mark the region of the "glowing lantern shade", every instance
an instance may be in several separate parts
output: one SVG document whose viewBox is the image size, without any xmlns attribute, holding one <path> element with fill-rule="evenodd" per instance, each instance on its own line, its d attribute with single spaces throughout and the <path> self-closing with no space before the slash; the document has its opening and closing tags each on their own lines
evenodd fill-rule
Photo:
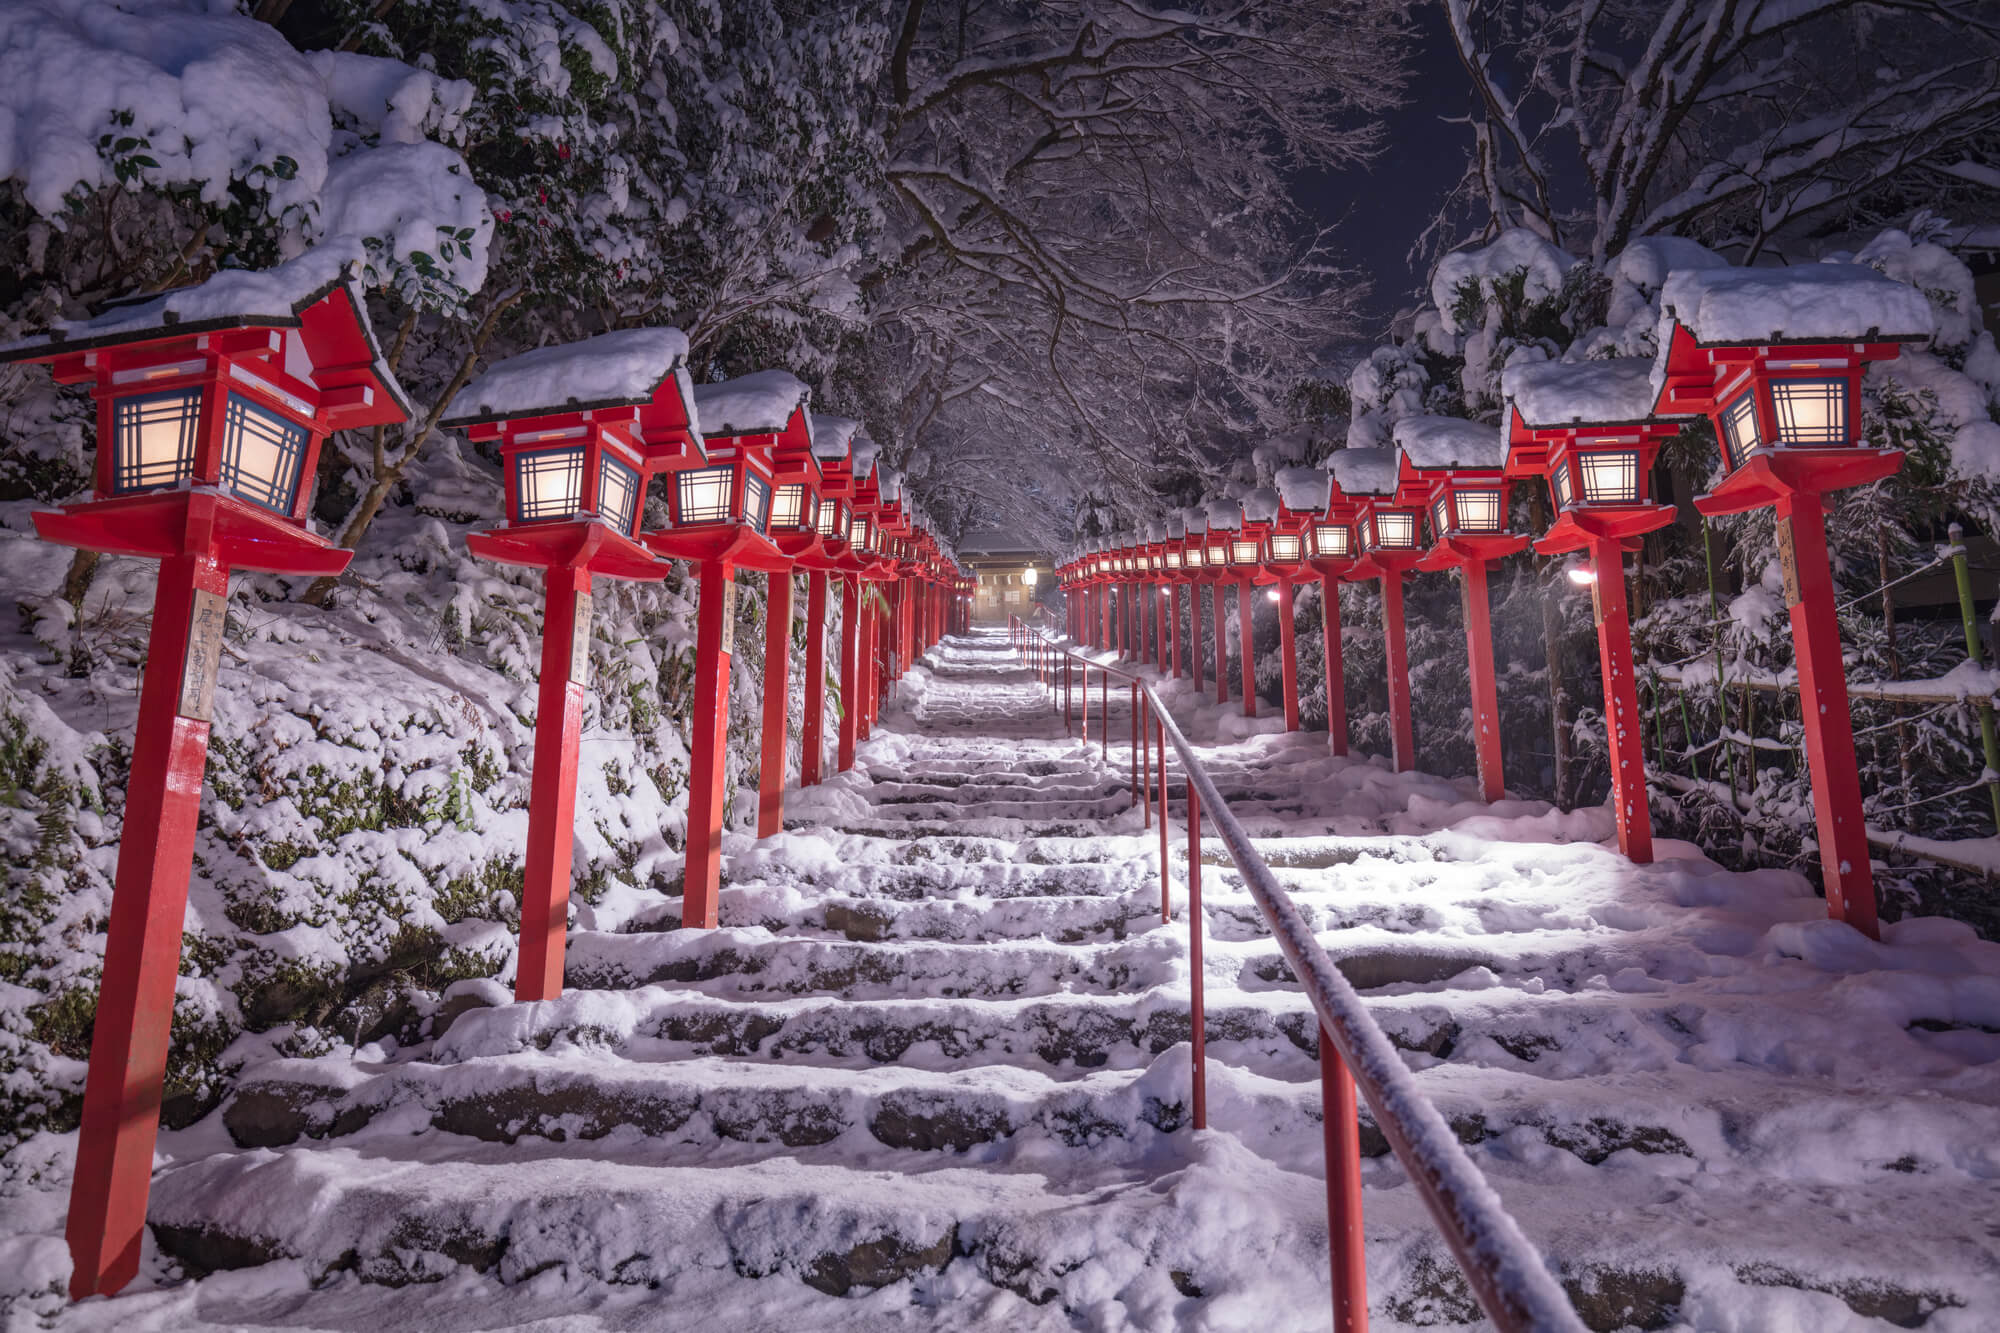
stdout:
<svg viewBox="0 0 2000 1333">
<path fill-rule="evenodd" d="M 93 498 L 31 515 L 41 538 L 52 543 L 160 561 L 132 748 L 114 890 L 98 993 L 66 1232 L 73 1262 L 70 1291 L 76 1297 L 117 1292 L 136 1272 L 150 1182 L 198 812 L 233 568 L 330 578 L 352 558 L 309 528 L 310 492 L 320 445 L 329 431 L 400 423 L 409 409 L 368 328 L 362 293 L 349 268 L 316 252 L 264 273 L 231 269 L 195 286 L 114 306 L 97 316 L 0 348 L 0 361 L 48 363 L 58 384 L 89 385 L 98 406 Z"/>
<path fill-rule="evenodd" d="M 1824 886 L 1830 915 L 1874 937 L 1879 931 L 1835 601 L 1825 539 L 1825 494 L 1888 477 L 1901 466 L 1901 451 L 1859 444 L 1860 381 L 1867 362 L 1896 357 L 1902 342 L 1927 340 L 1934 326 L 1928 299 L 1917 289 L 1855 264 L 1821 264 L 1772 269 L 1717 269 L 1673 273 L 1662 291 L 1660 411 L 1705 413 L 1715 425 L 1726 475 L 1712 492 L 1694 501 L 1709 516 L 1773 507 L 1785 600 L 1790 612 Z"/>
<path fill-rule="evenodd" d="M 1546 362 L 1510 367 L 1503 375 L 1508 441 L 1506 474 L 1511 477 L 1546 477 L 1550 482 L 1558 511 L 1549 531 L 1533 545 L 1546 555 L 1588 549 L 1597 578 L 1591 585 L 1606 709 L 1613 810 L 1621 852 L 1637 863 L 1651 861 L 1651 836 L 1642 745 L 1643 721 L 1638 710 L 1623 571 L 1623 552 L 1638 547 L 1642 534 L 1671 523 L 1675 509 L 1649 500 L 1645 483 L 1661 441 L 1679 432 L 1679 424 L 1654 418 L 1651 358 L 1625 358 L 1574 363 Z"/>
<path fill-rule="evenodd" d="M 1399 458 L 1398 499 L 1408 504 L 1429 506 L 1433 541 L 1419 568 L 1459 570 L 1467 642 L 1474 745 L 1483 798 L 1493 802 L 1505 795 L 1495 668 L 1490 625 L 1489 562 L 1524 549 L 1527 536 L 1507 533 L 1506 436 L 1499 428 L 1451 417 L 1412 416 L 1395 423 L 1394 438 Z"/>
</svg>

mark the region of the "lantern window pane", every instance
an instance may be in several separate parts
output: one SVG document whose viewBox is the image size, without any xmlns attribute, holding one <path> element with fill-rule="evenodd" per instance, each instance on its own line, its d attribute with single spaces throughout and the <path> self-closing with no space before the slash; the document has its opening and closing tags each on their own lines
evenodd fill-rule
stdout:
<svg viewBox="0 0 2000 1333">
<path fill-rule="evenodd" d="M 806 511 L 807 493 L 804 483 L 788 483 L 777 487 L 773 499 L 770 522 L 773 528 L 791 530 L 808 527 Z"/>
<path fill-rule="evenodd" d="M 1177 569 L 1181 567 L 1181 554 L 1177 551 L 1168 551 L 1164 557 L 1166 567 L 1170 569 Z"/>
<path fill-rule="evenodd" d="M 1846 383 L 1837 379 L 1778 379 L 1771 382 L 1779 443 L 1786 445 L 1802 446 L 1821 445 L 1846 445 L 1849 441 L 1846 425 Z"/>
<path fill-rule="evenodd" d="M 199 390 L 127 396 L 116 400 L 114 407 L 114 448 L 112 490 L 120 493 L 176 484 L 192 475 L 200 399 Z"/>
<path fill-rule="evenodd" d="M 290 514 L 295 499 L 308 439 L 307 428 L 232 392 L 227 400 L 220 479 L 224 487 L 240 497 L 281 514 Z"/>
<path fill-rule="evenodd" d="M 1204 563 L 1204 557 L 1202 549 L 1197 546 L 1190 546 L 1185 553 L 1185 562 L 1187 567 L 1194 568 L 1202 567 Z"/>
<path fill-rule="evenodd" d="M 1320 556 L 1345 556 L 1351 553 L 1351 532 L 1345 525 L 1326 524 L 1315 527 L 1315 549 Z"/>
<path fill-rule="evenodd" d="M 732 517 L 730 505 L 734 468 L 726 466 L 688 470 L 678 473 L 676 492 L 677 507 L 676 524 L 686 526 L 726 522 Z"/>
<path fill-rule="evenodd" d="M 627 536 L 632 535 L 641 483 L 637 471 L 606 452 L 601 456 L 598 512 L 620 533 Z"/>
<path fill-rule="evenodd" d="M 1573 502 L 1573 492 L 1570 474 L 1570 464 L 1566 461 L 1552 468 L 1550 475 L 1550 482 L 1558 509 L 1567 509 Z"/>
<path fill-rule="evenodd" d="M 1449 495 L 1440 495 L 1432 504 L 1433 538 L 1443 538 L 1454 528 L 1451 519 L 1451 501 Z"/>
<path fill-rule="evenodd" d="M 1761 446 L 1758 434 L 1753 392 L 1746 391 L 1728 405 L 1721 416 L 1722 437 L 1728 466 L 1731 470 L 1742 465 L 1749 455 Z"/>
<path fill-rule="evenodd" d="M 1582 500 L 1589 504 L 1629 504 L 1638 502 L 1639 465 L 1637 451 L 1587 452 L 1576 459 L 1580 474 Z"/>
<path fill-rule="evenodd" d="M 863 550 L 867 549 L 869 530 L 869 520 L 865 517 L 854 517 L 851 522 L 849 530 L 849 544 L 857 549 Z"/>
<path fill-rule="evenodd" d="M 847 519 L 844 505 L 839 501 L 824 497 L 819 503 L 817 530 L 821 536 L 838 539 L 847 528 Z"/>
<path fill-rule="evenodd" d="M 1413 549 L 1416 545 L 1416 514 L 1408 512 L 1387 512 L 1374 516 L 1379 547 L 1385 549 Z"/>
<path fill-rule="evenodd" d="M 568 518 L 581 510 L 584 448 L 577 444 L 573 447 L 523 452 L 516 455 L 517 518 L 521 521 Z"/>
<path fill-rule="evenodd" d="M 1274 534 L 1271 538 L 1271 553 L 1274 561 L 1295 562 L 1302 558 L 1302 540 L 1297 534 Z"/>
<path fill-rule="evenodd" d="M 1230 559 L 1232 564 L 1244 565 L 1257 563 L 1258 559 L 1259 547 L 1257 542 L 1246 540 L 1236 540 L 1231 545 Z"/>
<path fill-rule="evenodd" d="M 1503 529 L 1505 520 L 1500 489 L 1454 490 L 1452 499 L 1456 512 L 1458 530 L 1479 533 L 1496 533 Z"/>
<path fill-rule="evenodd" d="M 772 498 L 772 487 L 768 480 L 754 473 L 747 473 L 745 480 L 744 505 L 744 521 L 760 532 L 767 531 L 771 514 Z"/>
</svg>

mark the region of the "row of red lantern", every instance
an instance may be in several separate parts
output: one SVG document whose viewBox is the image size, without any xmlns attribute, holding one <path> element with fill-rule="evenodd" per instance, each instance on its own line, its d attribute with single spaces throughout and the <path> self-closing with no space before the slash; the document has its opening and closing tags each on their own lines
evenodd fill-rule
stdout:
<svg viewBox="0 0 2000 1333">
<path fill-rule="evenodd" d="M 1463 577 L 1478 770 L 1487 800 L 1503 795 L 1486 577 L 1490 561 L 1525 548 L 1529 537 L 1507 531 L 1511 483 L 1542 479 L 1556 518 L 1534 545 L 1543 554 L 1587 551 L 1590 562 L 1573 573 L 1591 586 L 1606 707 L 1613 807 L 1620 848 L 1635 862 L 1651 860 L 1651 834 L 1622 557 L 1678 512 L 1648 492 L 1658 450 L 1695 413 L 1709 418 L 1720 441 L 1723 479 L 1694 505 L 1706 515 L 1775 507 L 1780 559 L 1797 652 L 1803 718 L 1829 913 L 1873 936 L 1878 929 L 1823 523 L 1827 493 L 1892 475 L 1903 455 L 1860 442 L 1860 388 L 1864 367 L 1929 334 L 1930 314 L 1920 294 L 1869 270 L 1830 264 L 1801 270 L 1723 270 L 1670 279 L 1658 358 L 1527 364 L 1505 373 L 1506 423 L 1498 428 L 1444 417 L 1398 421 L 1394 450 L 1337 450 L 1315 493 L 1296 469 L 1254 514 L 1221 505 L 1143 538 L 1108 541 L 1061 566 L 1058 583 L 1072 590 L 1072 635 L 1138 656 L 1161 598 L 1141 594 L 1143 585 L 1160 585 L 1177 624 L 1180 587 L 1215 586 L 1217 701 L 1224 701 L 1222 588 L 1237 585 L 1242 644 L 1250 643 L 1251 586 L 1277 585 L 1288 727 L 1298 726 L 1290 599 L 1295 582 L 1382 579 L 1395 766 L 1413 766 L 1413 734 L 1401 607 L 1401 576 L 1407 569 L 1459 569 Z M 1335 753 L 1345 753 L 1338 616 L 1327 617 L 1328 701 Z M 1825 331 L 1742 336 L 1745 319 L 1773 319 L 1772 310 Z M 1154 628 L 1152 651 L 1179 675 L 1179 652 Z M 1255 714 L 1254 665 L 1242 664 L 1244 710 Z"/>
<path fill-rule="evenodd" d="M 971 586 L 849 423 L 835 421 L 817 448 L 803 385 L 779 373 L 694 389 L 676 330 L 628 330 L 498 363 L 463 393 L 467 410 L 450 422 L 502 454 L 506 524 L 468 539 L 476 555 L 546 570 L 546 613 L 516 996 L 535 1000 L 559 993 L 570 873 L 576 753 L 587 664 L 592 578 L 660 579 L 672 558 L 700 564 L 701 594 L 684 925 L 715 925 L 724 746 L 738 566 L 771 574 L 759 836 L 780 827 L 793 569 L 808 573 L 811 627 L 802 782 L 817 781 L 822 747 L 821 647 L 827 578 L 845 580 L 839 764 L 849 766 L 889 683 L 921 649 L 964 623 Z M 381 358 L 354 275 L 310 256 L 266 273 L 233 272 L 0 349 L 0 361 L 49 363 L 60 383 L 90 385 L 99 406 L 93 499 L 33 515 L 40 536 L 55 543 L 161 561 L 133 751 L 68 1222 L 74 1297 L 118 1291 L 137 1271 L 231 571 L 338 575 L 352 557 L 310 529 L 310 500 L 320 447 L 331 430 L 391 425 L 409 418 L 409 402 Z M 666 490 L 666 526 L 643 528 L 643 495 L 656 478 Z M 696 412 L 710 395 L 717 428 L 702 432 Z"/>
</svg>

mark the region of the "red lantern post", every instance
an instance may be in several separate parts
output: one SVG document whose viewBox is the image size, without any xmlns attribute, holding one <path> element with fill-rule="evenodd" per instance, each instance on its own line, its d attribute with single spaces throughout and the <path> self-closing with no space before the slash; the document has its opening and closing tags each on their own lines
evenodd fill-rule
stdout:
<svg viewBox="0 0 2000 1333">
<path fill-rule="evenodd" d="M 1287 732 L 1300 730 L 1294 614 L 1294 591 L 1296 583 L 1314 577 L 1307 561 L 1307 529 L 1316 513 L 1324 508 L 1331 478 L 1319 469 L 1286 469 L 1278 474 L 1276 518 L 1265 546 L 1265 572 L 1276 584 L 1279 623 L 1284 712 Z"/>
<path fill-rule="evenodd" d="M 93 499 L 32 515 L 46 542 L 160 561 L 86 1083 L 67 1227 L 74 1298 L 117 1292 L 136 1272 L 150 1184 L 199 804 L 232 569 L 319 577 L 341 573 L 352 557 L 309 529 L 311 491 L 319 450 L 329 431 L 401 422 L 409 413 L 401 390 L 381 361 L 359 292 L 346 268 L 312 255 L 267 272 L 227 271 L 208 281 L 0 348 L 0 361 L 49 363 L 59 384 L 89 385 L 97 402 L 98 440 Z"/>
<path fill-rule="evenodd" d="M 648 470 L 673 460 L 701 457 L 701 442 L 691 423 L 685 337 L 674 328 L 621 330 L 571 344 L 542 348 L 496 363 L 460 393 L 457 414 L 442 425 L 462 429 L 473 442 L 497 444 L 502 459 L 506 525 L 468 536 L 468 549 L 485 560 L 546 570 L 544 621 L 515 995 L 521 1001 L 553 999 L 562 991 L 573 840 L 576 773 L 589 652 L 593 576 L 638 580 L 659 579 L 668 566 L 634 539 Z"/>
<path fill-rule="evenodd" d="M 1348 754 L 1348 731 L 1345 701 L 1340 585 L 1352 576 L 1359 550 L 1355 521 L 1358 505 L 1343 494 L 1328 475 L 1324 512 L 1316 517 L 1306 535 L 1310 569 L 1321 580 L 1326 691 L 1330 748 L 1335 757 Z"/>
<path fill-rule="evenodd" d="M 1416 415 L 1396 422 L 1393 434 L 1400 460 L 1397 501 L 1428 512 L 1433 543 L 1417 567 L 1429 570 L 1457 569 L 1461 577 L 1476 760 L 1483 800 L 1494 803 L 1505 796 L 1487 576 L 1491 561 L 1525 549 L 1527 536 L 1507 533 L 1506 439 L 1499 428 L 1455 418 Z"/>
<path fill-rule="evenodd" d="M 1360 553 L 1351 575 L 1357 578 L 1379 577 L 1382 583 L 1386 668 L 1392 729 L 1392 764 L 1397 771 L 1412 771 L 1415 766 L 1413 717 L 1404 615 L 1403 576 L 1421 560 L 1420 517 L 1416 510 L 1396 504 L 1397 461 L 1392 449 L 1341 449 L 1333 454 L 1329 463 L 1342 494 L 1358 502 L 1357 529 Z"/>
<path fill-rule="evenodd" d="M 1650 863 L 1652 852 L 1643 749 L 1643 721 L 1637 705 L 1622 553 L 1638 548 L 1643 534 L 1673 522 L 1674 508 L 1649 499 L 1649 475 L 1662 440 L 1679 432 L 1679 425 L 1652 419 L 1651 359 L 1622 358 L 1578 363 L 1545 362 L 1511 368 L 1503 375 L 1503 391 L 1509 403 L 1507 476 L 1547 478 L 1558 517 L 1534 548 L 1545 555 L 1587 549 L 1604 694 L 1613 804 L 1620 850 L 1635 863 Z"/>
<path fill-rule="evenodd" d="M 850 451 L 860 423 L 844 418 L 815 415 L 812 419 L 812 451 L 822 473 L 815 525 L 818 540 L 816 552 L 798 561 L 807 571 L 807 639 L 801 749 L 801 787 L 821 782 L 825 743 L 824 734 L 826 680 L 824 642 L 829 580 L 845 572 L 852 486 Z"/>
<path fill-rule="evenodd" d="M 1664 384 L 1657 403 L 1660 410 L 1704 413 L 1714 423 L 1726 476 L 1695 507 L 1711 516 L 1774 508 L 1780 564 L 1792 628 L 1819 849 L 1829 914 L 1874 938 L 1880 935 L 1824 522 L 1829 493 L 1889 477 L 1902 466 L 1902 451 L 1860 445 L 1860 381 L 1867 362 L 1897 357 L 1902 342 L 1927 340 L 1934 326 L 1928 300 L 1917 290 L 1860 265 L 1833 264 L 1771 269 L 1723 269 L 1675 273 L 1663 291 Z"/>
</svg>

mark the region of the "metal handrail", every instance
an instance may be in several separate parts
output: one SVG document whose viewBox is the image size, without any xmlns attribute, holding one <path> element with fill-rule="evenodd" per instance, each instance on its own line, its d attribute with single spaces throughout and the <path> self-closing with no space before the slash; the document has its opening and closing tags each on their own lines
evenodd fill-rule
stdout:
<svg viewBox="0 0 2000 1333">
<path fill-rule="evenodd" d="M 1318 942 L 1309 921 L 1279 884 L 1174 720 L 1140 677 L 1082 657 L 1013 616 L 1010 626 L 1016 646 L 1043 682 L 1052 686 L 1056 661 L 1084 666 L 1086 711 L 1088 670 L 1119 676 L 1132 684 L 1135 787 L 1141 759 L 1159 745 L 1158 787 L 1163 918 L 1168 912 L 1166 744 L 1180 757 L 1187 786 L 1188 870 L 1193 1066 L 1193 1128 L 1206 1128 L 1204 1013 L 1201 954 L 1200 823 L 1204 807 L 1319 1019 L 1335 1333 L 1361 1333 L 1366 1328 L 1365 1259 L 1361 1222 L 1357 1086 L 1395 1157 L 1416 1187 L 1483 1310 L 1501 1333 L 1582 1333 L 1584 1326 L 1535 1247 L 1521 1231 L 1353 988 Z M 1147 825 L 1151 825 L 1152 782 L 1144 783 Z M 1102 720 L 1108 756 L 1108 715 Z"/>
</svg>

